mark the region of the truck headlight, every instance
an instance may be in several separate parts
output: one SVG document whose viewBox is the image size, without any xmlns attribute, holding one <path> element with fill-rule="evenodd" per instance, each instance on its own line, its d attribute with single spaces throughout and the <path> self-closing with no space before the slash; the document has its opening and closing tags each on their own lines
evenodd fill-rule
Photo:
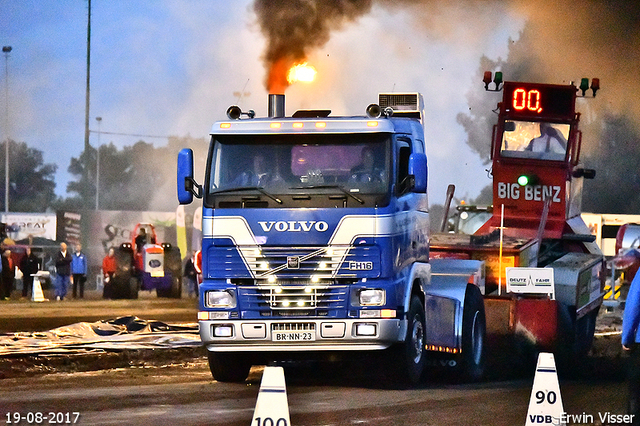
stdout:
<svg viewBox="0 0 640 426">
<path fill-rule="evenodd" d="M 206 297 L 205 302 L 207 307 L 216 308 L 232 308 L 236 307 L 236 300 L 235 293 L 231 290 L 216 290 L 214 291 L 206 291 Z"/>
<path fill-rule="evenodd" d="M 360 305 L 365 306 L 380 306 L 385 304 L 385 290 L 379 289 L 362 289 L 359 293 L 359 301 Z"/>
</svg>

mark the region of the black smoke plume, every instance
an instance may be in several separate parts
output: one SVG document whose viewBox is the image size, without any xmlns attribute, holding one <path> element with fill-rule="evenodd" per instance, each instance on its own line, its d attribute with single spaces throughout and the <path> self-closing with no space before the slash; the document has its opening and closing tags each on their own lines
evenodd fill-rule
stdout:
<svg viewBox="0 0 640 426">
<path fill-rule="evenodd" d="M 329 40 L 332 31 L 340 29 L 344 24 L 352 21 L 369 12 L 372 0 L 333 0 L 329 1 L 313 0 L 255 0 L 254 7 L 261 30 L 267 41 L 267 46 L 263 57 L 267 71 L 265 83 L 269 93 L 283 93 L 287 86 L 286 73 L 291 66 L 297 63 L 304 62 L 310 52 L 321 47 Z"/>
<path fill-rule="evenodd" d="M 509 19 L 522 20 L 525 24 L 518 38 L 501 41 L 510 46 L 508 58 L 486 58 L 483 51 L 478 51 L 479 67 L 493 67 L 492 71 L 503 70 L 505 80 L 563 84 L 580 81 L 581 77 L 600 78 L 602 88 L 594 100 L 581 102 L 577 107 L 582 113 L 582 125 L 585 136 L 582 149 L 586 163 L 589 159 L 610 170 L 616 170 L 614 145 L 627 147 L 625 157 L 634 159 L 636 164 L 640 163 L 640 143 L 636 143 L 640 130 L 640 2 L 624 0 L 469 0 L 454 2 L 447 0 L 255 0 L 253 7 L 267 44 L 263 57 L 267 73 L 265 84 L 270 93 L 283 93 L 287 86 L 286 73 L 290 66 L 305 59 L 328 42 L 338 31 L 378 7 L 390 12 L 405 11 L 409 13 L 415 30 L 426 34 L 425 40 L 432 40 L 450 46 L 449 54 L 456 55 L 457 50 L 477 46 L 476 41 L 492 34 L 499 23 Z M 478 69 L 468 69 L 469 80 L 478 82 L 468 96 L 469 112 L 457 116 L 468 135 L 468 145 L 484 159 L 488 161 L 491 127 L 496 118 L 491 113 L 497 101 L 485 95 Z M 362 36 L 384 38 L 384 34 Z M 600 158 L 608 158 L 611 163 L 603 162 Z M 425 74 L 425 85 L 430 79 Z"/>
</svg>

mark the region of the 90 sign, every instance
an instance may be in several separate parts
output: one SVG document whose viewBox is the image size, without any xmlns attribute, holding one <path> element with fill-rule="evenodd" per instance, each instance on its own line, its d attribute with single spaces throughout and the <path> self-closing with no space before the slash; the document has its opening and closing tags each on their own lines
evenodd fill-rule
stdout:
<svg viewBox="0 0 640 426">
<path fill-rule="evenodd" d="M 569 119 L 573 118 L 576 92 L 576 88 L 571 85 L 559 85 L 537 84 L 510 82 L 505 82 L 503 104 L 505 108 L 512 116 L 547 117 L 567 118 Z"/>
</svg>

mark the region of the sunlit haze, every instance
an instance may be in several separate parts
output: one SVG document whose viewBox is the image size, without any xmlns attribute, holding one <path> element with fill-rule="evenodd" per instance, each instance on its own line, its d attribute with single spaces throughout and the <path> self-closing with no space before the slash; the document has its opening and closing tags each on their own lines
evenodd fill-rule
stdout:
<svg viewBox="0 0 640 426">
<path fill-rule="evenodd" d="M 142 140 L 159 145 L 166 144 L 166 136 L 206 137 L 213 122 L 224 117 L 228 106 L 238 104 L 243 110 L 254 109 L 259 117 L 267 114 L 265 40 L 252 1 L 166 0 L 109 1 L 92 0 L 91 61 L 90 143 L 94 146 L 111 142 L 120 147 Z M 398 8 L 388 1 L 378 1 L 365 13 L 332 28 L 329 38 L 318 43 L 303 56 L 318 71 L 312 83 L 292 85 L 286 88 L 286 115 L 298 109 L 331 109 L 333 115 L 363 115 L 368 104 L 376 102 L 378 92 L 422 92 L 426 106 L 425 132 L 429 159 L 429 187 L 431 203 L 443 203 L 447 184 L 455 183 L 460 198 L 474 197 L 491 182 L 479 157 L 466 143 L 467 135 L 455 116 L 469 110 L 467 95 L 473 91 L 490 98 L 495 108 L 500 95 L 485 92 L 477 75 L 483 55 L 491 59 L 506 58 L 510 43 L 517 40 L 528 16 L 545 16 L 515 2 L 470 2 L 467 8 L 444 1 L 404 1 Z M 79 156 L 84 147 L 87 11 L 87 1 L 61 2 L 36 0 L 8 2 L 0 11 L 0 43 L 13 49 L 8 58 L 8 80 L 1 73 L 0 108 L 3 118 L 8 104 L 8 129 L 2 120 L 2 135 L 44 151 L 44 162 L 58 164 L 56 194 L 66 196 L 70 158 Z M 563 81 L 543 81 L 557 84 L 581 78 L 581 74 L 555 72 Z M 603 87 L 610 83 L 602 69 Z M 96 130 L 127 135 L 100 134 Z M 491 135 L 486 135 L 487 151 Z M 600 96 L 607 102 L 605 89 Z M 10 98 L 5 99 L 5 86 Z"/>
</svg>

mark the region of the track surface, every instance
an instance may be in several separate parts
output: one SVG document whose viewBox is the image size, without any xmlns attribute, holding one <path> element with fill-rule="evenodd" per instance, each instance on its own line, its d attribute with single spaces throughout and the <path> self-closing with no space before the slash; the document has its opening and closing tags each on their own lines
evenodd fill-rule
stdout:
<svg viewBox="0 0 640 426">
<path fill-rule="evenodd" d="M 38 375 L 34 377 L 6 379 L 0 382 L 0 423 L 16 413 L 24 414 L 40 412 L 46 416 L 79 413 L 77 423 L 83 425 L 109 425 L 113 424 L 148 425 L 166 424 L 171 425 L 250 425 L 260 382 L 261 368 L 254 368 L 249 380 L 243 384 L 218 383 L 212 379 L 203 359 L 192 362 L 161 366 L 103 370 L 95 372 Z M 511 426 L 524 424 L 532 385 L 532 377 L 493 381 L 470 385 L 456 385 L 440 381 L 430 382 L 413 389 L 392 389 L 381 386 L 368 375 L 340 368 L 322 375 L 314 367 L 306 366 L 286 370 L 288 398 L 292 425 L 478 425 Z M 571 414 L 588 413 L 598 419 L 599 413 L 609 412 L 623 414 L 625 405 L 625 389 L 622 381 L 601 379 L 594 380 L 561 380 L 560 384 L 565 411 Z"/>
<path fill-rule="evenodd" d="M 202 350 L 138 351 L 113 354 L 93 354 L 82 357 L 30 357 L 31 367 L 0 379 L 0 424 L 14 424 L 16 413 L 26 417 L 31 413 L 32 424 L 54 424 L 50 420 L 63 420 L 67 424 L 94 425 L 126 424 L 131 425 L 250 425 L 263 370 L 255 366 L 248 381 L 242 384 L 219 383 L 212 379 Z M 533 379 L 533 368 L 520 369 L 494 362 L 489 379 L 478 384 L 457 384 L 447 380 L 446 372 L 414 388 L 400 389 L 380 380 L 380 366 L 366 361 L 349 365 L 305 364 L 284 365 L 292 425 L 521 425 L 525 423 Z M 111 301 L 93 300 L 33 303 L 24 301 L 1 302 L 0 307 L 0 330 L 9 331 L 43 330 L 77 321 L 91 321 L 129 315 L 169 322 L 195 322 L 197 308 L 194 299 L 168 300 L 149 295 L 135 301 Z M 571 415 L 587 414 L 595 420 L 568 424 L 600 424 L 599 415 L 604 413 L 625 414 L 626 390 L 619 348 L 619 336 L 599 336 L 593 355 L 586 364 L 571 375 L 561 374 L 560 384 L 564 410 Z M 18 363 L 26 363 L 25 359 L 12 359 Z M 37 413 L 44 414 L 38 423 Z M 29 424 L 25 418 L 19 424 Z M 8 365 L 0 363 L 0 370 Z M 42 368 L 32 368 L 39 363 Z"/>
<path fill-rule="evenodd" d="M 197 322 L 197 313 L 198 309 L 196 299 L 184 297 L 180 299 L 157 298 L 154 293 L 141 291 L 139 300 L 104 300 L 98 292 L 87 292 L 84 299 L 66 299 L 62 301 L 33 302 L 20 299 L 15 291 L 11 301 L 0 301 L 0 333 L 6 333 L 20 331 L 43 331 L 79 322 L 90 322 L 128 316 L 137 316 L 143 319 L 167 322 Z"/>
</svg>

